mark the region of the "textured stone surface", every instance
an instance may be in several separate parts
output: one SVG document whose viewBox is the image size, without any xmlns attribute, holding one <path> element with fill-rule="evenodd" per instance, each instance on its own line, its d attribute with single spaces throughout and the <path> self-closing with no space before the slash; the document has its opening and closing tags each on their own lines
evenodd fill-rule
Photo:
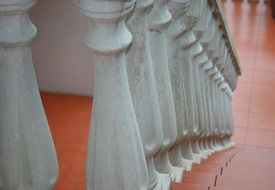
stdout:
<svg viewBox="0 0 275 190">
<path fill-rule="evenodd" d="M 7 1 L 5 0 L 0 2 L 0 103 L 0 189 L 11 190 L 15 189 L 30 190 L 48 190 L 53 189 L 58 177 L 58 171 L 57 160 L 54 146 L 40 98 L 33 66 L 32 63 L 32 56 L 30 47 L 30 43 L 36 34 L 36 29 L 29 19 L 27 11 L 35 4 L 35 0 L 15 0 Z"/>
<path fill-rule="evenodd" d="M 132 41 L 132 36 L 125 24 L 125 20 L 130 14 L 135 5 L 135 1 L 121 2 L 123 1 L 103 1 L 81 0 L 76 2 L 80 8 L 82 13 L 89 17 L 89 23 L 90 27 L 85 41 L 87 46 L 92 49 L 95 67 L 95 83 L 93 101 L 93 115 L 90 132 L 89 143 L 87 166 L 87 190 L 108 190 L 106 189 L 119 190 L 124 189 L 143 190 L 147 189 L 147 171 L 142 142 L 131 97 L 127 75 L 126 60 L 125 52 Z"/>
<path fill-rule="evenodd" d="M 127 22 L 128 27 L 133 36 L 133 41 L 130 49 L 127 55 L 127 67 L 129 84 L 136 116 L 142 139 L 148 171 L 148 189 L 161 190 L 162 186 L 159 176 L 155 168 L 154 158 L 159 151 L 162 145 L 163 137 L 160 109 L 158 96 L 152 62 L 148 29 L 148 20 L 147 18 L 153 4 L 151 0 L 146 1 L 138 0 L 137 3 L 136 8 L 132 16 Z"/>
<path fill-rule="evenodd" d="M 168 151 L 174 144 L 176 140 L 177 131 L 176 128 L 176 118 L 172 91 L 168 63 L 167 50 L 166 31 L 171 21 L 172 17 L 169 11 L 167 6 L 169 1 L 166 0 L 162 0 L 160 1 L 156 1 L 152 10 L 149 15 L 148 20 L 150 33 L 150 42 L 153 64 L 153 66 L 159 98 L 160 108 L 162 123 L 163 138 L 161 150 L 157 157 L 155 158 L 156 168 L 160 173 L 169 175 L 173 181 L 176 178 L 172 172 L 171 164 L 169 160 Z"/>
</svg>

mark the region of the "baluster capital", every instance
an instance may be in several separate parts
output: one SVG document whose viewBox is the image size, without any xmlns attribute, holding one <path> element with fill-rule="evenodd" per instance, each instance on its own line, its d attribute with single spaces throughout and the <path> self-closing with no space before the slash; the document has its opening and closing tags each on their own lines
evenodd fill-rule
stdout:
<svg viewBox="0 0 275 190">
<path fill-rule="evenodd" d="M 198 23 L 203 11 L 203 6 L 201 5 L 205 2 L 204 1 L 198 0 L 192 0 L 191 3 L 190 7 L 189 7 L 187 12 L 186 13 L 184 17 L 184 24 L 185 24 L 187 29 L 189 30 L 191 29 Z"/>
<path fill-rule="evenodd" d="M 153 8 L 148 17 L 148 26 L 150 30 L 154 31 L 158 31 L 160 32 L 168 28 L 172 19 L 172 16 L 169 11 L 167 6 L 170 0 L 156 0 L 154 3 L 154 4 Z"/>
<path fill-rule="evenodd" d="M 213 64 L 211 60 L 208 60 L 204 65 L 203 63 L 202 67 L 205 72 L 209 72 L 213 67 Z"/>
<path fill-rule="evenodd" d="M 216 82 L 219 87 L 220 87 L 224 84 L 222 83 L 225 83 L 225 80 L 223 76 L 219 73 L 219 75 L 216 79 Z"/>
<path fill-rule="evenodd" d="M 200 42 L 198 41 L 197 41 L 191 45 L 190 53 L 195 56 L 196 55 L 197 55 L 203 52 L 203 48 Z"/>
<path fill-rule="evenodd" d="M 194 57 L 194 61 L 198 63 L 200 67 L 203 67 L 204 64 L 208 64 L 208 61 L 209 59 L 205 51 L 200 54 Z"/>
<path fill-rule="evenodd" d="M 80 9 L 83 14 L 89 18 L 90 24 L 89 30 L 85 40 L 86 45 L 90 48 L 96 53 L 103 54 L 118 54 L 122 52 L 128 48 L 132 41 L 132 36 L 125 25 L 125 21 L 130 15 L 136 4 L 136 0 L 122 1 L 107 1 L 85 0 L 76 0 L 76 4 Z"/>
<path fill-rule="evenodd" d="M 173 19 L 172 23 L 167 32 L 170 38 L 176 38 L 180 35 L 186 31 L 186 27 L 184 23 L 184 16 L 191 4 L 191 0 L 173 0 L 169 2 L 168 7 Z"/>
<path fill-rule="evenodd" d="M 37 0 L 2 0 L 0 3 L 0 14 L 6 14 L 4 13 L 13 14 L 17 14 L 19 12 L 26 12 L 35 4 Z"/>
<path fill-rule="evenodd" d="M 152 6 L 154 2 L 154 0 L 135 0 L 137 1 L 136 4 L 136 9 L 147 9 L 148 7 L 152 7 Z"/>
<path fill-rule="evenodd" d="M 213 75 L 213 79 L 214 81 L 217 85 L 221 84 L 219 83 L 225 80 L 224 79 L 220 72 L 217 70 L 217 72 Z"/>
<path fill-rule="evenodd" d="M 36 27 L 33 25 L 29 19 L 28 14 L 29 9 L 36 3 L 36 0 L 5 0 L 0 2 L 0 20 L 2 27 L 0 27 L 0 46 L 6 48 L 28 45 L 33 39 L 36 35 L 37 31 Z"/>
<path fill-rule="evenodd" d="M 224 81 L 220 82 L 220 86 L 219 84 L 220 89 L 224 92 L 226 92 L 227 88 L 229 88 L 228 83 Z"/>
<path fill-rule="evenodd" d="M 194 34 L 192 33 L 194 32 L 188 31 L 180 38 L 180 46 L 183 50 L 184 49 L 190 48 L 190 46 L 195 43 L 193 42 L 196 42 L 196 38 Z"/>
<path fill-rule="evenodd" d="M 209 70 L 208 74 L 210 77 L 214 77 L 217 72 L 218 74 L 218 70 L 216 66 L 214 64 L 212 68 L 212 69 Z"/>
</svg>

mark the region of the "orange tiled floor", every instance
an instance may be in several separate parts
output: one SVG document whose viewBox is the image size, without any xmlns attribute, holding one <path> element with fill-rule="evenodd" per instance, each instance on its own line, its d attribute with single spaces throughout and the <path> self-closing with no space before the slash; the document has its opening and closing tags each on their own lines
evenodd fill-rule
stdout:
<svg viewBox="0 0 275 190">
<path fill-rule="evenodd" d="M 52 134 L 56 148 L 57 153 L 59 162 L 59 171 L 60 169 L 59 180 L 55 190 L 85 190 L 85 169 L 88 138 L 89 125 L 91 112 L 91 108 L 92 102 L 91 98 L 66 95 L 62 95 L 46 93 L 41 93 L 43 103 L 49 123 Z"/>
<path fill-rule="evenodd" d="M 234 96 L 233 106 L 235 118 L 236 132 L 234 138 L 235 141 L 241 144 L 263 147 L 275 148 L 275 74 L 275 20 L 271 16 L 270 5 L 250 3 L 238 1 L 224 1 L 225 12 L 227 17 L 229 26 L 232 32 L 233 39 L 235 42 L 241 62 L 243 73 L 239 80 L 238 86 Z"/>
<path fill-rule="evenodd" d="M 274 180 L 275 168 L 273 167 L 275 158 L 275 84 L 275 20 L 270 17 L 271 13 L 269 5 L 243 3 L 239 1 L 224 1 L 225 12 L 228 20 L 241 62 L 243 70 L 243 75 L 239 78 L 238 88 L 234 96 L 234 110 L 236 130 L 235 131 L 234 140 L 241 145 L 246 145 L 246 148 L 233 160 L 231 165 L 218 180 L 216 189 L 239 190 L 258 189 L 271 190 L 275 189 L 275 185 L 272 180 Z M 53 136 L 58 156 L 60 169 L 60 175 L 56 190 L 81 190 L 85 189 L 85 165 L 87 144 L 91 106 L 92 102 L 90 98 L 84 97 L 58 95 L 46 93 L 42 93 L 42 98 Z M 202 189 L 199 184 L 184 184 L 187 186 L 180 186 L 174 188 L 176 189 Z M 206 171 L 203 167 L 196 167 L 200 176 L 204 176 Z M 211 164 L 211 160 L 205 163 L 206 169 Z M 215 156 L 213 162 L 215 163 L 221 157 Z M 197 176 L 195 171 L 192 175 L 195 179 Z M 208 174 L 212 172 L 213 168 L 208 170 Z"/>
</svg>

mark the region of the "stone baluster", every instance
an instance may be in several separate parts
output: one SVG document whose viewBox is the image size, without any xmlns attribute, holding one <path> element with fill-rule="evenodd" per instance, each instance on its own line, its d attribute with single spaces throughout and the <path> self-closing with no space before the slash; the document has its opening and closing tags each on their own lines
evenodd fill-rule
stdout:
<svg viewBox="0 0 275 190">
<path fill-rule="evenodd" d="M 213 98 L 212 103 L 213 101 L 213 106 L 215 110 L 215 117 L 213 123 L 214 123 L 213 128 L 214 128 L 212 138 L 212 146 L 215 151 L 220 151 L 220 148 L 217 146 L 216 139 L 219 134 L 219 127 L 220 121 L 219 123 L 220 116 L 219 103 L 219 90 L 218 86 L 217 81 L 221 76 L 216 66 L 214 66 L 213 75 L 212 74 L 213 86 L 213 95 L 212 93 Z"/>
<path fill-rule="evenodd" d="M 181 35 L 185 32 L 185 26 L 183 22 L 183 17 L 190 5 L 190 0 L 184 0 L 180 1 L 171 1 L 169 4 L 169 11 L 171 12 L 173 19 L 171 24 L 167 32 L 168 61 L 169 69 L 170 73 L 172 90 L 173 94 L 176 115 L 177 123 L 177 136 L 176 143 L 170 151 L 169 156 L 171 163 L 174 167 L 172 168 L 176 176 L 176 183 L 181 181 L 184 168 L 183 162 L 183 158 L 181 154 L 181 144 L 184 139 L 184 128 L 187 124 L 188 114 L 185 109 L 187 100 L 186 99 L 184 86 L 183 81 L 183 73 L 181 61 L 179 56 L 180 48 L 179 39 Z"/>
<path fill-rule="evenodd" d="M 215 60 L 215 64 L 222 72 L 224 75 L 224 71 L 225 63 L 227 58 L 227 54 L 225 54 L 225 53 L 227 49 L 224 42 L 222 37 L 221 32 L 218 27 L 217 23 L 218 22 L 214 20 L 212 27 L 213 28 L 214 28 L 216 39 L 215 38 L 214 42 L 209 45 L 209 50 L 212 51 L 213 60 Z M 221 111 L 224 111 L 222 110 L 221 110 L 217 112 L 218 116 L 216 122 L 216 126 L 224 125 L 223 124 L 221 120 Z M 219 150 L 222 148 L 216 143 L 216 139 L 214 142 L 215 144 L 215 150 Z M 215 109 L 221 108 L 221 107 L 223 103 L 221 102 L 219 102 Z M 216 77 L 219 77 L 213 80 L 218 80 L 220 76 L 220 73 L 217 73 Z M 216 132 L 218 132 L 218 128 L 216 128 Z M 219 94 L 217 98 L 221 98 L 219 96 Z M 218 93 L 220 92 L 215 92 Z M 217 133 L 216 135 L 218 135 Z M 219 47 L 221 48 L 218 48 Z"/>
<path fill-rule="evenodd" d="M 171 180 L 175 180 L 175 176 L 172 171 L 172 167 L 169 158 L 168 153 L 169 149 L 173 146 L 176 140 L 177 134 L 177 130 L 175 110 L 170 78 L 168 63 L 167 50 L 166 31 L 170 23 L 172 18 L 170 13 L 167 7 L 168 1 L 166 0 L 156 0 L 154 4 L 153 8 L 149 15 L 148 19 L 150 39 L 150 43 L 153 63 L 154 72 L 156 80 L 158 94 L 159 96 L 160 109 L 162 120 L 163 139 L 161 151 L 155 159 L 156 168 L 158 172 L 160 172 L 163 179 L 163 183 L 167 184 L 166 179 L 167 179 L 167 175 L 171 176 Z"/>
<path fill-rule="evenodd" d="M 192 149 L 194 154 L 194 158 L 195 158 L 194 162 L 198 164 L 200 163 L 202 158 L 202 154 L 198 143 L 201 136 L 201 132 L 203 127 L 204 114 L 205 113 L 200 111 L 203 105 L 201 91 L 200 86 L 201 88 L 201 86 L 198 81 L 198 70 L 199 70 L 197 60 L 194 59 L 194 57 L 202 53 L 203 52 L 203 48 L 199 42 L 197 38 L 195 43 L 191 45 L 191 49 L 190 53 L 191 57 L 190 63 L 192 65 L 190 66 L 191 70 L 190 69 L 193 84 L 194 92 L 193 90 L 195 106 L 196 120 L 196 125 L 198 129 L 198 130 L 194 135 L 192 141 Z M 195 35 L 192 31 L 192 35 Z"/>
<path fill-rule="evenodd" d="M 40 189 L 47 190 L 53 189 L 58 177 L 58 166 L 56 154 L 48 124 L 43 108 L 40 97 L 32 61 L 32 55 L 30 45 L 37 32 L 36 28 L 32 23 L 29 18 L 28 12 L 37 0 L 2 0 L 0 3 L 0 100 L 0 159 L 0 189 L 7 190 L 36 190 Z"/>
<path fill-rule="evenodd" d="M 233 73 L 235 73 L 236 72 L 232 62 L 231 55 L 227 50 L 227 57 L 225 70 L 227 71 L 225 77 L 226 82 L 227 80 L 227 85 L 224 91 L 225 93 L 225 111 L 225 118 L 227 125 L 226 124 L 225 134 L 222 140 L 221 139 L 221 143 L 225 148 L 229 148 L 235 144 L 231 142 L 230 141 L 231 137 L 233 134 L 234 126 L 233 115 L 231 105 L 231 99 L 232 93 L 231 86 L 233 86 Z"/>
<path fill-rule="evenodd" d="M 201 60 L 205 60 L 205 63 L 204 61 L 200 61 L 201 74 L 199 75 L 201 80 L 201 82 L 200 82 L 204 88 L 203 95 L 204 100 L 203 100 L 206 105 L 205 116 L 205 120 L 204 124 L 205 126 L 205 130 L 209 130 L 208 131 L 205 136 L 203 142 L 204 146 L 206 149 L 205 154 L 208 155 L 212 153 L 213 153 L 213 151 L 210 146 L 208 141 L 212 131 L 213 125 L 213 117 L 214 117 L 211 99 L 212 98 L 210 94 L 211 90 L 212 81 L 210 80 L 208 72 L 210 71 L 213 66 L 212 60 L 216 60 L 215 59 L 212 54 L 211 48 L 209 48 L 211 43 L 213 43 L 213 39 L 215 39 L 215 37 L 213 33 L 213 21 L 212 12 L 208 5 L 204 4 L 205 7 L 206 5 L 206 14 L 203 19 L 204 21 L 201 27 L 195 27 L 196 34 L 198 37 L 204 49 L 204 52 L 197 58 L 201 57 Z M 203 28 L 206 27 L 206 29 Z"/>
<path fill-rule="evenodd" d="M 228 84 L 225 89 L 225 97 L 226 109 L 225 116 L 227 120 L 226 133 L 221 143 L 222 143 L 224 147 L 229 148 L 233 146 L 234 146 L 234 142 L 231 142 L 231 136 L 233 135 L 234 129 L 234 124 L 232 108 L 231 99 L 232 101 L 232 91 Z"/>
<path fill-rule="evenodd" d="M 220 72 L 220 76 L 216 75 L 216 81 L 219 85 L 219 94 L 222 90 L 222 99 L 215 103 L 219 103 L 219 109 L 223 112 L 219 112 L 219 118 L 217 121 L 216 125 L 221 127 L 218 132 L 219 134 L 216 135 L 217 139 L 214 141 L 217 149 L 223 148 L 227 148 L 229 146 L 223 146 L 227 143 L 224 142 L 228 135 L 233 133 L 234 123 L 233 124 L 232 111 L 233 110 L 229 111 L 231 106 L 230 102 L 224 97 L 232 96 L 232 92 L 236 87 L 237 75 L 241 75 L 241 70 L 238 64 L 238 59 L 234 52 L 234 50 L 231 46 L 230 37 L 226 34 L 227 30 L 225 25 L 223 16 L 220 12 L 220 8 L 221 4 L 217 1 L 209 1 L 210 5 L 213 5 L 212 10 L 214 13 L 214 18 L 212 24 L 211 23 L 214 36 L 216 36 L 213 41 L 210 45 L 208 49 L 214 64 L 215 64 Z M 235 143 L 229 143 L 232 145 Z M 221 77 L 223 75 L 224 79 Z M 230 94 L 229 96 L 225 94 Z"/>
<path fill-rule="evenodd" d="M 208 133 L 206 137 L 203 141 L 203 143 L 210 155 L 211 154 L 214 152 L 214 151 L 210 144 L 211 138 L 211 137 L 213 134 L 214 130 L 213 125 L 214 127 L 214 120 L 215 116 L 214 111 L 212 95 L 213 87 L 213 83 L 210 73 L 211 75 L 212 67 L 213 69 L 213 64 L 211 60 L 208 60 L 208 62 L 202 65 L 202 68 L 205 74 L 205 83 L 204 81 L 205 87 L 205 94 L 207 103 L 208 119 L 208 129 L 207 127 Z"/>
<path fill-rule="evenodd" d="M 180 58 L 182 66 L 184 88 L 187 102 L 185 107 L 185 111 L 188 112 L 188 117 L 187 124 L 184 130 L 184 141 L 181 146 L 181 150 L 183 158 L 184 163 L 186 170 L 191 170 L 192 164 L 193 162 L 200 163 L 200 157 L 193 153 L 192 146 L 192 139 L 197 135 L 199 131 L 197 118 L 198 118 L 196 97 L 195 96 L 194 81 L 192 71 L 193 68 L 192 61 L 191 47 L 196 41 L 195 35 L 192 31 L 193 26 L 197 23 L 197 19 L 200 15 L 200 10 L 199 8 L 200 2 L 195 0 L 191 0 L 191 5 L 184 17 L 184 25 L 186 26 L 186 30 L 182 36 L 181 34 L 180 41 L 180 48 L 181 46 L 180 54 Z"/>
<path fill-rule="evenodd" d="M 132 42 L 132 36 L 126 26 L 125 21 L 131 13 L 135 5 L 135 1 L 107 1 L 85 0 L 77 0 L 76 2 L 83 14 L 89 18 L 89 30 L 85 41 L 87 46 L 92 49 L 93 57 L 93 61 L 95 65 L 95 82 L 93 100 L 93 111 L 89 142 L 87 168 L 87 190 L 105 190 L 109 189 L 116 190 L 145 190 L 148 188 L 146 163 L 140 133 L 135 114 L 129 87 L 127 72 L 125 51 Z"/>
<path fill-rule="evenodd" d="M 208 74 L 210 78 L 209 84 L 210 86 L 210 94 L 211 102 L 212 106 L 211 106 L 213 114 L 211 125 L 211 132 L 209 144 L 209 148 L 210 146 L 213 152 L 219 151 L 218 150 L 215 144 L 215 139 L 217 135 L 218 131 L 217 128 L 218 124 L 218 119 L 219 113 L 218 108 L 218 104 L 217 100 L 218 100 L 217 92 L 217 88 L 216 81 L 215 77 L 220 76 L 220 75 L 216 66 L 213 66 L 208 72 Z"/>
<path fill-rule="evenodd" d="M 212 49 L 210 48 L 214 53 L 212 54 L 216 59 L 215 63 L 218 67 L 220 71 L 221 71 L 223 75 L 227 75 L 228 70 L 226 68 L 226 64 L 228 57 L 227 51 L 228 53 L 228 51 L 221 33 L 223 32 L 218 28 L 217 21 L 214 20 L 214 25 L 213 27 L 216 32 L 213 33 L 217 34 L 214 36 L 218 36 L 213 44 L 209 44 L 212 45 Z M 223 122 L 220 120 L 221 116 L 221 112 L 218 112 L 219 116 L 218 120 L 216 121 L 220 123 L 221 124 L 217 124 L 218 126 L 223 125 Z M 215 143 L 216 146 L 215 147 L 216 150 L 220 150 L 222 148 L 219 144 Z M 220 102 L 218 108 L 224 104 L 223 102 Z M 218 80 L 221 76 L 222 75 L 218 74 L 217 75 L 218 78 L 215 80 Z M 220 46 L 219 50 L 216 49 Z M 223 111 L 222 109 L 221 111 Z"/>
<path fill-rule="evenodd" d="M 223 40 L 221 40 L 221 47 L 222 45 L 221 51 L 220 53 L 221 57 L 219 60 L 219 65 L 218 63 L 219 69 L 220 69 L 223 76 L 225 77 L 226 81 L 230 83 L 230 79 L 228 79 L 231 71 L 230 66 L 232 66 L 233 65 L 228 65 L 230 59 L 230 55 L 227 48 L 225 44 L 225 42 L 222 37 L 218 38 Z M 224 119 L 223 120 L 219 122 L 221 122 L 220 126 L 225 125 L 226 125 L 227 122 L 230 116 L 224 112 L 226 112 L 226 108 L 227 106 L 225 100 L 223 100 L 225 99 L 221 100 L 220 106 L 223 106 L 221 112 L 222 110 L 224 114 L 224 115 L 220 116 Z M 225 148 L 228 148 L 228 146 L 224 146 L 221 139 L 221 141 L 218 144 L 219 146 L 220 144 L 223 149 Z M 225 136 L 227 132 L 226 130 L 226 126 L 224 126 L 224 130 L 223 133 L 225 133 L 220 135 Z M 224 84 L 222 90 L 225 90 Z M 220 138 L 223 139 L 223 138 L 224 137 Z"/>
<path fill-rule="evenodd" d="M 208 136 L 210 128 L 209 123 L 210 116 L 209 113 L 208 97 L 207 91 L 209 90 L 205 87 L 207 86 L 206 80 L 207 82 L 207 77 L 205 74 L 205 70 L 203 69 L 204 65 L 209 65 L 209 60 L 207 55 L 206 52 L 204 52 L 194 57 L 194 61 L 197 66 L 198 66 L 197 71 L 197 79 L 199 88 L 198 93 L 200 93 L 201 101 L 201 106 L 199 107 L 199 111 L 202 112 L 203 116 L 201 118 L 200 137 L 201 138 L 198 138 L 199 143 L 200 151 L 202 158 L 206 159 L 210 153 L 209 149 L 202 143 L 207 136 Z"/>
<path fill-rule="evenodd" d="M 192 141 L 192 148 L 194 155 L 195 163 L 200 163 L 201 159 L 207 157 L 205 152 L 201 149 L 200 144 L 200 140 L 205 134 L 203 132 L 206 127 L 206 121 L 207 117 L 205 109 L 205 104 L 203 94 L 202 86 L 200 82 L 200 72 L 199 65 L 205 63 L 209 58 L 204 54 L 204 50 L 199 40 L 200 40 L 202 33 L 204 33 L 207 27 L 208 23 L 207 21 L 208 17 L 208 12 L 206 8 L 207 1 L 193 1 L 196 7 L 195 7 L 199 12 L 195 18 L 196 20 L 192 28 L 191 33 L 195 36 L 196 42 L 192 44 L 190 53 L 191 55 L 191 63 L 190 61 L 191 67 L 191 75 L 193 84 L 194 92 L 193 91 L 195 109 L 196 121 L 196 125 L 198 126 L 198 130 L 196 134 L 194 134 Z"/>
<path fill-rule="evenodd" d="M 128 27 L 133 36 L 133 42 L 130 50 L 127 55 L 127 67 L 130 90 L 132 95 L 133 103 L 142 139 L 146 159 L 148 175 L 148 190 L 162 190 L 162 185 L 155 167 L 154 158 L 161 148 L 163 139 L 161 118 L 159 102 L 152 62 L 148 30 L 148 15 L 151 10 L 153 4 L 153 0 L 137 0 L 137 4 L 134 12 L 131 18 L 127 22 Z"/>
<path fill-rule="evenodd" d="M 222 94 L 223 106 L 223 113 L 222 113 L 224 124 L 224 129 L 223 134 L 220 138 L 219 143 L 225 149 L 229 148 L 229 147 L 226 141 L 227 137 L 230 132 L 229 125 L 229 118 L 230 118 L 228 110 L 228 99 L 227 92 L 226 92 L 229 87 L 228 83 L 224 82 L 226 83 L 221 87 Z"/>
<path fill-rule="evenodd" d="M 227 116 L 225 118 L 226 105 L 225 96 L 224 92 L 226 88 L 227 82 L 226 84 L 225 80 L 219 84 L 219 90 L 220 108 L 220 123 L 219 128 L 220 133 L 217 139 L 217 145 L 221 147 L 222 151 L 223 150 L 227 148 L 222 144 L 222 140 L 224 137 L 226 133 L 226 130 Z"/>
<path fill-rule="evenodd" d="M 223 116 L 224 130 L 222 136 L 220 137 L 219 144 L 225 149 L 226 149 L 232 146 L 230 144 L 230 138 L 228 142 L 228 137 L 230 136 L 231 132 L 230 126 L 231 120 L 231 115 L 229 111 L 229 98 L 227 94 L 227 90 L 230 88 L 228 84 L 229 83 L 224 82 L 221 86 L 222 95 L 223 107 Z"/>
<path fill-rule="evenodd" d="M 205 128 L 206 132 L 204 138 L 202 142 L 203 147 L 205 147 L 205 151 L 204 151 L 206 155 L 209 155 L 213 153 L 213 151 L 209 145 L 208 140 L 212 133 L 213 123 L 213 118 L 214 118 L 212 105 L 211 98 L 212 98 L 210 93 L 212 88 L 211 86 L 212 82 L 209 77 L 208 73 L 211 69 L 213 66 L 211 54 L 211 49 L 209 52 L 209 45 L 214 41 L 212 40 L 216 37 L 213 35 L 213 26 L 212 28 L 213 20 L 212 13 L 211 9 L 210 9 L 207 4 L 207 10 L 205 18 L 207 23 L 206 24 L 206 29 L 204 33 L 202 29 L 198 28 L 197 29 L 197 35 L 200 36 L 200 41 L 203 47 L 204 47 L 204 52 L 198 57 L 202 57 L 201 60 L 206 60 L 204 61 L 200 61 L 201 74 L 198 76 L 200 76 L 201 82 L 200 82 L 204 88 L 204 91 L 201 91 L 205 94 L 203 96 L 206 109 L 205 111 L 206 113 L 204 125 L 206 126 Z M 205 57 L 204 59 L 202 58 Z"/>
<path fill-rule="evenodd" d="M 181 152 L 183 159 L 183 163 L 186 170 L 189 171 L 192 169 L 192 165 L 194 158 L 194 156 L 191 145 L 191 139 L 196 132 L 198 131 L 198 127 L 195 125 L 196 121 L 196 117 L 193 92 L 194 89 L 192 83 L 190 72 L 190 50 L 191 45 L 196 41 L 195 37 L 191 32 L 189 29 L 191 27 L 192 23 L 192 19 L 190 18 L 185 18 L 185 20 L 186 32 L 181 36 L 179 41 L 181 49 L 179 55 L 181 63 L 182 71 L 182 75 L 183 79 L 182 80 L 185 92 L 186 102 L 186 104 L 184 108 L 186 110 L 184 111 L 188 113 L 188 119 L 186 125 L 183 130 L 183 138 L 184 140 L 181 145 Z"/>
<path fill-rule="evenodd" d="M 226 140 L 228 141 L 229 147 L 235 146 L 235 142 L 232 142 L 231 139 L 232 135 L 233 137 L 234 129 L 234 121 L 233 117 L 232 104 L 232 99 L 233 93 L 231 88 L 228 88 L 227 92 L 228 98 L 228 105 L 229 119 L 229 123 L 230 133 L 228 135 Z"/>
<path fill-rule="evenodd" d="M 220 118 L 222 118 L 218 121 L 220 121 L 219 128 L 220 126 L 220 139 L 222 139 L 225 134 L 227 118 L 227 116 L 225 116 L 225 109 L 226 103 L 224 99 L 224 93 L 221 93 L 225 90 L 226 78 L 228 75 L 228 70 L 226 69 L 228 57 L 228 52 L 227 48 L 225 44 L 224 37 L 223 39 L 221 34 L 220 36 L 221 42 L 221 49 L 219 63 L 219 70 L 222 76 L 223 76 L 220 81 L 220 91 L 219 89 L 220 97 Z M 217 145 L 222 148 L 220 149 L 224 149 L 227 147 L 224 147 L 220 140 L 217 140 Z"/>
<path fill-rule="evenodd" d="M 201 5 L 203 8 L 203 13 L 198 22 L 193 29 L 196 36 L 197 42 L 192 46 L 199 50 L 194 56 L 194 67 L 195 65 L 194 71 L 195 71 L 194 75 L 196 83 L 195 86 L 197 97 L 198 106 L 199 112 L 199 122 L 200 134 L 198 137 L 199 147 L 198 152 L 202 158 L 206 158 L 210 154 L 209 149 L 204 146 L 202 142 L 204 137 L 205 139 L 208 134 L 209 126 L 209 119 L 210 117 L 208 109 L 209 109 L 208 104 L 207 94 L 206 93 L 207 89 L 205 89 L 206 84 L 205 83 L 206 77 L 204 74 L 205 71 L 202 69 L 204 64 L 208 64 L 208 60 L 209 60 L 205 46 L 207 44 L 211 42 L 212 38 L 208 38 L 210 37 L 209 30 L 210 32 L 209 25 L 212 17 L 212 13 L 210 7 L 209 9 L 208 4 L 205 0 Z"/>
<path fill-rule="evenodd" d="M 220 139 L 224 136 L 225 130 L 224 132 L 225 127 L 225 123 L 226 123 L 223 117 L 224 113 L 224 104 L 225 106 L 224 98 L 224 94 L 222 93 L 225 87 L 226 82 L 225 81 L 223 76 L 222 76 L 219 71 L 214 78 L 218 87 L 217 90 L 217 105 L 219 116 L 218 114 L 217 127 L 217 132 L 215 140 L 215 144 L 218 150 L 223 150 L 225 147 L 224 148 L 220 142 Z"/>
</svg>

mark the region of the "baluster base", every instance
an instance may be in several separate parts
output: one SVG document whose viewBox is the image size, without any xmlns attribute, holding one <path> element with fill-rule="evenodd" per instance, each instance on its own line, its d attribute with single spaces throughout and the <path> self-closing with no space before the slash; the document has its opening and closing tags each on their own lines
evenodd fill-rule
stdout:
<svg viewBox="0 0 275 190">
<path fill-rule="evenodd" d="M 184 159 L 183 157 L 183 166 L 185 171 L 191 171 L 192 169 L 193 161 L 189 159 Z"/>
<path fill-rule="evenodd" d="M 162 186 L 162 190 L 172 190 L 172 184 L 171 186 L 172 181 L 171 176 L 167 174 L 159 173 L 158 172 L 158 176 Z"/>
<path fill-rule="evenodd" d="M 172 172 L 175 178 L 173 181 L 177 183 L 181 183 L 183 178 L 183 175 L 184 167 L 176 167 L 172 166 Z"/>
</svg>

